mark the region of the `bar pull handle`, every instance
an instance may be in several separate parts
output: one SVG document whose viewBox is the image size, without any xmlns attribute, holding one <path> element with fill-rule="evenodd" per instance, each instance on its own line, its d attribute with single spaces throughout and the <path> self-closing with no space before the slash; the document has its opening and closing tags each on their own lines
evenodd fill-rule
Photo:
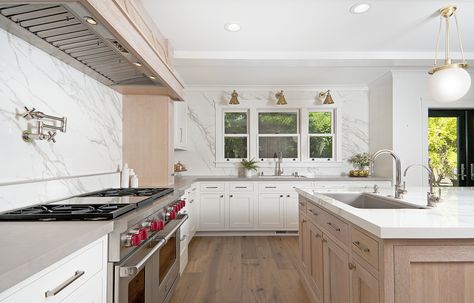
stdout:
<svg viewBox="0 0 474 303">
<path fill-rule="evenodd" d="M 85 271 L 78 271 L 80 270 L 76 271 L 74 275 L 55 288 L 51 290 L 49 290 L 45 292 L 45 296 L 46 298 L 51 297 L 56 295 L 78 279 L 85 274 Z"/>
<path fill-rule="evenodd" d="M 328 225 L 335 230 L 335 231 L 340 232 L 341 230 L 338 226 L 333 223 L 329 222 L 327 222 L 327 226 Z"/>
<path fill-rule="evenodd" d="M 466 173 L 465 164 L 461 164 L 461 172 L 460 177 L 462 181 L 464 181 L 466 176 L 465 171 Z"/>
<path fill-rule="evenodd" d="M 474 163 L 471 163 L 470 166 L 470 170 L 471 178 L 470 176 L 471 180 L 474 180 Z"/>
<path fill-rule="evenodd" d="M 275 189 L 278 187 L 274 186 L 265 186 L 265 188 L 270 189 Z"/>
<path fill-rule="evenodd" d="M 354 241 L 353 244 L 360 250 L 364 252 L 369 253 L 370 251 L 370 249 L 364 245 L 361 244 L 360 241 Z"/>
</svg>

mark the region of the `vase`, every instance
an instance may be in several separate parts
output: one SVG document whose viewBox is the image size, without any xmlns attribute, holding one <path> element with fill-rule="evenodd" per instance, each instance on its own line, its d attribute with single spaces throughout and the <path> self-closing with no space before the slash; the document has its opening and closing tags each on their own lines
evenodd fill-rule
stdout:
<svg viewBox="0 0 474 303">
<path fill-rule="evenodd" d="M 246 168 L 245 173 L 245 177 L 247 178 L 251 178 L 252 176 L 252 170 L 247 170 Z"/>
<path fill-rule="evenodd" d="M 369 175 L 369 171 L 364 169 L 360 170 L 351 170 L 349 173 L 350 177 L 368 177 Z"/>
</svg>

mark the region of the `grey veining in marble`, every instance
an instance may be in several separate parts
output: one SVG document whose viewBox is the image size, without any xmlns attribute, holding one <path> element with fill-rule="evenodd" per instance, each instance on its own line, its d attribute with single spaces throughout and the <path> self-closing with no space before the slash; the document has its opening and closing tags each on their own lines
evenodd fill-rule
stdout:
<svg viewBox="0 0 474 303">
<path fill-rule="evenodd" d="M 84 191 L 90 188 L 90 179 L 85 183 L 84 178 L 69 178 L 76 176 L 84 176 L 94 174 L 109 174 L 116 171 L 122 163 L 122 96 L 116 92 L 75 69 L 18 38 L 0 29 L 0 114 L 0 132 L 2 137 L 0 180 L 0 210 L 9 207 L 22 206 L 29 199 L 32 204 L 42 201 L 61 197 L 60 193 L 67 195 Z M 55 144 L 42 141 L 26 143 L 21 140 L 22 131 L 33 126 L 35 121 L 28 121 L 21 117 L 24 106 L 33 107 L 47 114 L 68 117 L 67 133 L 57 133 Z M 24 190 L 33 192 L 23 183 L 28 180 L 33 181 L 31 189 L 40 190 L 40 197 L 18 198 L 18 204 L 11 192 L 12 183 L 19 182 Z M 46 182 L 39 186 L 37 181 L 43 179 L 58 179 L 54 182 Z M 100 184 L 101 176 L 96 180 Z"/>
<path fill-rule="evenodd" d="M 226 105 L 230 97 L 231 90 L 223 89 L 221 90 L 197 90 L 187 91 L 186 101 L 188 108 L 188 151 L 175 151 L 175 160 L 187 164 L 188 174 L 197 175 L 235 175 L 239 173 L 236 168 L 216 167 L 216 110 L 218 106 Z M 368 98 L 367 91 L 363 90 L 340 89 L 332 91 L 335 102 L 340 105 L 342 113 L 342 164 L 338 167 L 328 167 L 308 166 L 304 164 L 296 169 L 291 168 L 291 171 L 297 171 L 302 174 L 308 173 L 316 175 L 333 175 L 337 176 L 348 172 L 352 167 L 346 160 L 353 154 L 368 151 Z M 257 103 L 263 106 L 273 106 L 276 101 L 274 95 L 277 90 L 245 90 L 239 91 L 239 98 L 241 102 Z M 316 91 L 300 90 L 293 90 L 287 93 L 287 100 L 304 100 L 309 105 L 317 104 Z M 264 173 L 269 174 L 273 173 L 273 168 L 263 168 Z"/>
</svg>

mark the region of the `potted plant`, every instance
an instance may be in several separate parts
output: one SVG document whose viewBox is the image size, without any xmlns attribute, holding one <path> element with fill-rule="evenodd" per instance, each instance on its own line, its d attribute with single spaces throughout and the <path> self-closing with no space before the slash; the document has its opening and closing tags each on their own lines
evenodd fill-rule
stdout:
<svg viewBox="0 0 474 303">
<path fill-rule="evenodd" d="M 367 153 L 359 153 L 354 155 L 348 159 L 348 162 L 352 164 L 355 169 L 356 170 L 351 170 L 349 174 L 352 177 L 368 177 L 369 173 L 368 166 L 369 168 L 370 162 L 370 155 Z"/>
<path fill-rule="evenodd" d="M 246 159 L 242 159 L 241 164 L 245 172 L 245 177 L 249 178 L 250 177 L 252 176 L 252 171 L 256 171 L 258 167 L 256 163 L 258 162 L 253 159 L 247 160 Z"/>
</svg>

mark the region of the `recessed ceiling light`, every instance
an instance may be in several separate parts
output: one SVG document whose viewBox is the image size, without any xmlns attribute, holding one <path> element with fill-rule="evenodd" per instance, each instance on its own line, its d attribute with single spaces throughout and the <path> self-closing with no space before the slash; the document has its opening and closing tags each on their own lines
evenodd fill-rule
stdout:
<svg viewBox="0 0 474 303">
<path fill-rule="evenodd" d="M 241 28 L 241 26 L 239 24 L 235 23 L 229 23 L 225 25 L 224 28 L 228 31 L 232 32 L 236 32 L 240 30 Z"/>
<path fill-rule="evenodd" d="M 371 7 L 372 6 L 368 3 L 356 3 L 358 4 L 354 4 L 350 9 L 350 12 L 354 14 L 361 14 L 367 12 Z"/>
<path fill-rule="evenodd" d="M 155 80 L 157 78 L 154 76 L 150 76 L 148 77 L 152 80 Z"/>
<path fill-rule="evenodd" d="M 138 67 L 141 67 L 143 65 L 139 62 L 137 61 L 132 63 L 134 64 L 134 65 Z"/>
<path fill-rule="evenodd" d="M 84 16 L 83 19 L 88 23 L 92 25 L 97 25 L 97 21 L 93 18 L 89 16 Z"/>
</svg>

